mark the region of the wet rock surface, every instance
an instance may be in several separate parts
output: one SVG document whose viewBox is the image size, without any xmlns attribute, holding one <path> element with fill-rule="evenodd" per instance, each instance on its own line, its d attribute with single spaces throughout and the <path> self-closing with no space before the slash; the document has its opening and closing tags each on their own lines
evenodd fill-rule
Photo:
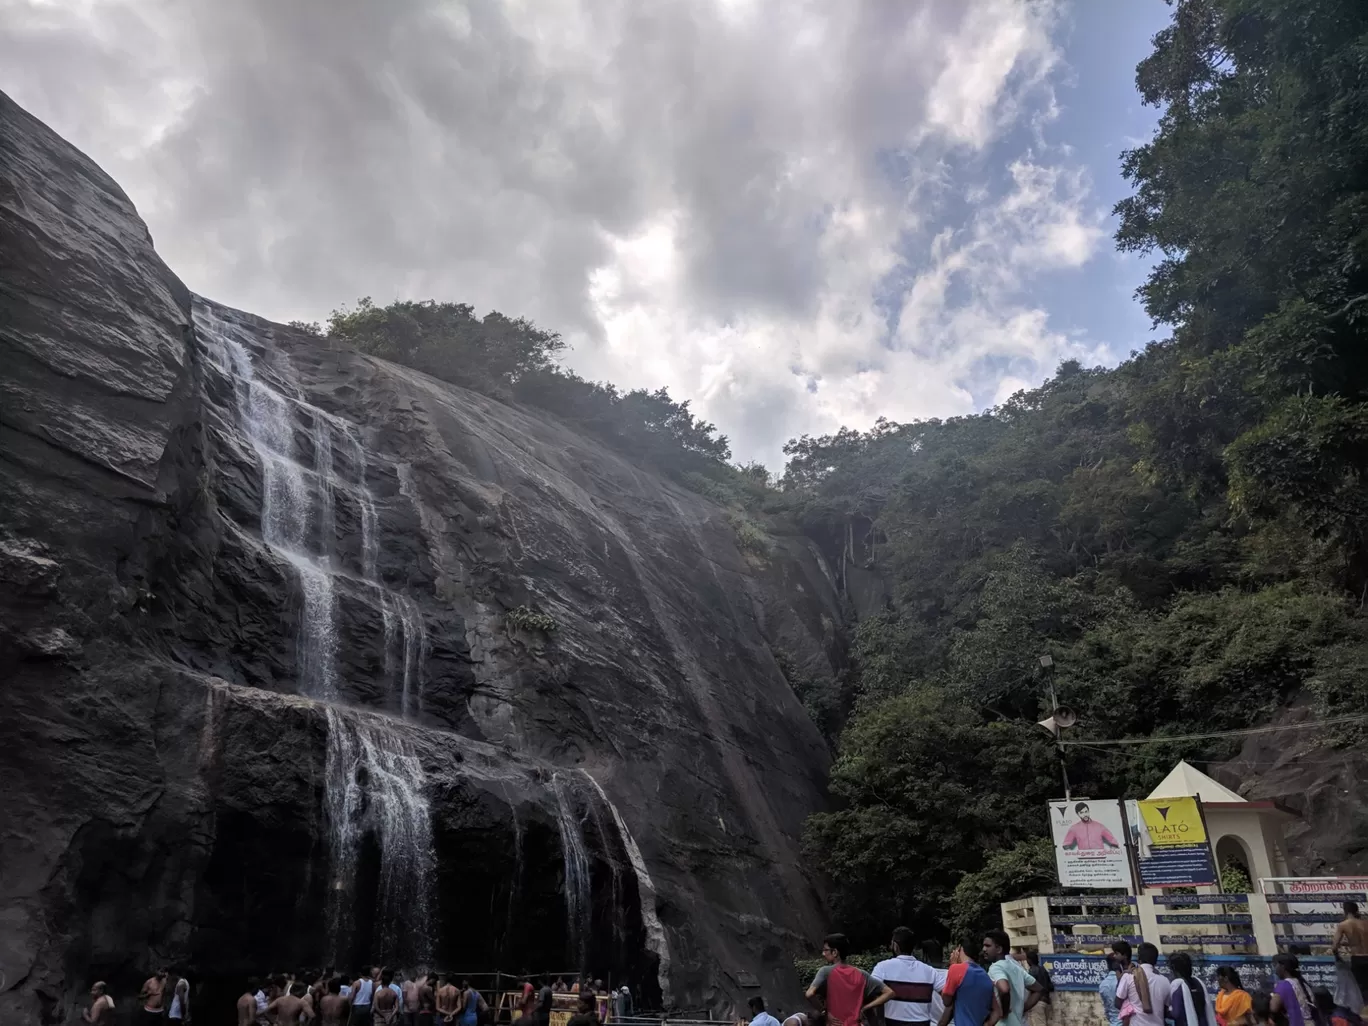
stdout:
<svg viewBox="0 0 1368 1026">
<path fill-rule="evenodd" d="M 180 962 L 202 987 L 202 1023 L 248 972 L 316 964 L 393 944 L 394 910 L 384 903 L 422 878 L 428 916 L 404 898 L 402 927 L 420 927 L 431 962 L 473 968 L 609 972 L 673 1007 L 721 1008 L 744 996 L 750 975 L 774 992 L 794 985 L 789 955 L 823 929 L 820 894 L 798 858 L 801 821 L 821 804 L 828 754 L 774 660 L 778 650 L 808 673 L 833 673 L 841 614 L 830 570 L 806 539 L 782 536 L 764 562 L 741 554 L 722 511 L 555 421 L 192 296 L 160 261 L 132 204 L 100 169 L 0 94 L 0 657 L 7 701 L 0 736 L 6 814 L 0 822 L 0 1022 L 66 1021 L 76 997 L 102 977 L 127 996 L 154 963 Z M 378 795 L 422 792 L 422 805 L 397 826 L 430 837 L 431 866 L 386 858 Z M 380 757 L 339 775 L 328 756 L 344 733 L 403 756 L 402 779 L 379 785 Z M 329 925 L 337 899 L 338 794 L 353 787 L 343 934 Z M 554 631 L 518 625 L 519 608 L 550 617 Z M 567 829 L 584 861 L 567 858 Z"/>
</svg>

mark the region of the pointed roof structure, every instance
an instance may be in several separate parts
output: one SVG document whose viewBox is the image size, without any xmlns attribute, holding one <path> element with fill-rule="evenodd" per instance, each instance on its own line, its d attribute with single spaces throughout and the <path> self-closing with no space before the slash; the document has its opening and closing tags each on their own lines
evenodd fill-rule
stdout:
<svg viewBox="0 0 1368 1026">
<path fill-rule="evenodd" d="M 1204 803 L 1247 803 L 1245 799 L 1181 759 L 1177 764 L 1149 795 L 1149 799 L 1173 798 L 1187 796 L 1199 797 Z"/>
</svg>

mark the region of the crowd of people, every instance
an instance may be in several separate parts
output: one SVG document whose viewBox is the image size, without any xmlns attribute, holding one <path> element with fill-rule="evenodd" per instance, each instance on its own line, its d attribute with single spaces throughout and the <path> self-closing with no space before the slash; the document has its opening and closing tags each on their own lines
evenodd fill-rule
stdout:
<svg viewBox="0 0 1368 1026">
<path fill-rule="evenodd" d="M 1037 956 L 1014 957 L 1008 936 L 1002 930 L 986 930 L 980 941 L 958 945 L 941 966 L 940 945 L 932 940 L 918 946 L 911 930 L 900 926 L 891 936 L 892 955 L 868 972 L 848 963 L 849 941 L 842 933 L 826 936 L 822 952 L 824 962 L 805 991 L 812 1010 L 794 1011 L 779 1021 L 761 995 L 750 998 L 750 1026 L 859 1026 L 870 1017 L 894 1026 L 1049 1026 L 1053 983 Z M 1351 900 L 1331 942 L 1337 959 L 1335 991 L 1314 989 L 1303 977 L 1297 956 L 1283 953 L 1272 959 L 1275 981 L 1267 991 L 1248 992 L 1235 968 L 1225 964 L 1217 969 L 1214 998 L 1195 975 L 1192 957 L 1180 951 L 1168 956 L 1168 975 L 1159 971 L 1156 945 L 1115 940 L 1107 957 L 1107 972 L 1097 991 L 1108 1026 L 1365 1026 L 1361 1016 L 1368 987 L 1368 923 Z M 248 985 L 237 1001 L 237 1026 L 491 1026 L 495 1016 L 484 996 L 465 978 L 443 973 L 403 972 L 374 965 L 347 976 L 331 970 L 272 975 Z M 559 993 L 577 996 L 568 1026 L 598 1026 L 610 1017 L 620 1022 L 633 1016 L 634 1004 L 629 988 L 605 989 L 601 980 L 523 979 L 512 1019 L 523 1026 L 549 1026 Z M 162 968 L 143 984 L 139 996 L 143 1026 L 188 1026 L 191 1020 L 190 982 Z M 82 1019 L 94 1026 L 112 1026 L 115 1003 L 103 981 L 95 983 Z"/>
<path fill-rule="evenodd" d="M 1313 988 L 1302 975 L 1299 959 L 1291 953 L 1278 954 L 1272 961 L 1274 979 L 1270 989 L 1247 992 L 1235 967 L 1227 965 L 1216 969 L 1217 992 L 1214 999 L 1195 976 L 1191 957 L 1181 951 L 1168 957 L 1169 977 L 1157 971 L 1158 951 L 1153 944 L 1139 944 L 1133 962 L 1131 946 L 1125 941 L 1114 942 L 1108 956 L 1108 972 L 1098 991 L 1110 1026 L 1164 1026 L 1165 1018 L 1177 1026 L 1363 1026 L 1362 1014 L 1368 989 L 1368 921 L 1362 918 L 1356 901 L 1344 903 L 1344 918 L 1338 925 L 1330 944 L 1336 958 L 1335 989 Z"/>
<path fill-rule="evenodd" d="M 750 999 L 751 1026 L 860 1026 L 861 1022 L 880 1015 L 889 1026 L 1023 1026 L 1046 992 L 1041 982 L 1011 954 L 1010 942 L 1002 930 L 987 931 L 977 948 L 971 942 L 954 947 L 946 966 L 940 966 L 940 944 L 929 941 L 918 946 L 912 930 L 902 927 L 893 931 L 890 946 L 894 956 L 878 963 L 870 972 L 848 963 L 849 941 L 843 933 L 826 936 L 822 951 L 824 962 L 804 994 L 814 1011 L 794 1011 L 781 1021 L 769 1012 L 762 995 Z"/>
<path fill-rule="evenodd" d="M 1052 980 L 1035 952 L 1015 957 L 1005 931 L 989 929 L 979 941 L 957 945 L 943 967 L 938 942 L 923 942 L 919 959 L 913 932 L 901 927 L 893 932 L 890 944 L 893 955 L 867 972 L 846 962 L 850 942 L 841 933 L 826 937 L 822 952 L 826 964 L 817 971 L 805 994 L 814 1011 L 794 1011 L 780 1022 L 760 996 L 750 998 L 750 1026 L 857 1026 L 881 1017 L 892 1026 L 1051 1026 Z M 1297 956 L 1285 952 L 1272 959 L 1274 979 L 1269 990 L 1246 992 L 1236 968 L 1227 964 L 1216 969 L 1217 992 L 1213 997 L 1196 973 L 1191 955 L 1179 951 L 1167 957 L 1167 976 L 1158 970 L 1159 953 L 1156 945 L 1116 940 L 1107 956 L 1107 973 L 1097 991 L 1108 1026 L 1365 1026 L 1362 1016 L 1368 985 L 1368 923 L 1351 900 L 1330 944 L 1336 957 L 1335 990 L 1313 988 L 1303 977 Z"/>
<path fill-rule="evenodd" d="M 1169 976 L 1157 971 L 1158 950 L 1153 944 L 1141 943 L 1132 955 L 1130 944 L 1117 940 L 1108 956 L 1108 974 L 1098 989 L 1105 1014 L 1111 1026 L 1191 1026 L 1362 1026 L 1363 1001 L 1360 989 L 1350 972 L 1338 974 L 1336 990 L 1313 988 L 1303 976 L 1297 955 L 1283 953 L 1272 958 L 1274 981 L 1270 989 L 1250 992 L 1244 988 L 1238 969 L 1228 965 L 1216 968 L 1217 992 L 1213 998 L 1202 981 L 1194 975 L 1193 958 L 1183 951 L 1168 956 Z"/>
<path fill-rule="evenodd" d="M 366 966 L 349 975 L 329 969 L 273 974 L 248 982 L 236 1003 L 236 1026 L 491 1026 L 495 1014 L 483 995 L 466 978 L 440 972 L 402 971 L 380 966 Z M 569 1018 L 570 1026 L 599 1026 L 611 1012 L 618 1021 L 631 1016 L 634 1002 L 628 986 L 607 993 L 601 981 L 577 980 L 568 984 L 563 977 L 521 981 L 521 997 L 513 1021 L 528 1026 L 548 1026 L 557 993 L 577 994 L 575 1013 Z M 139 1026 L 189 1026 L 192 1020 L 189 980 L 162 968 L 149 977 L 139 992 Z M 114 1022 L 115 1002 L 105 982 L 96 982 L 90 990 L 90 1005 L 82 1011 L 82 1021 L 98 1026 L 110 1026 Z"/>
</svg>

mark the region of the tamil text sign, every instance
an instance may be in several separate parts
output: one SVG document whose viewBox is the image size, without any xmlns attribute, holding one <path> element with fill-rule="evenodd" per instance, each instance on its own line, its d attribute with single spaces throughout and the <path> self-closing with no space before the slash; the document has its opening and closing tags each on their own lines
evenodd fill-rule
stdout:
<svg viewBox="0 0 1368 1026">
<path fill-rule="evenodd" d="M 1119 803 L 1115 800 L 1084 801 L 1058 800 L 1049 803 L 1048 809 L 1060 882 L 1067 888 L 1130 888 L 1132 884 L 1125 842 L 1126 833 Z"/>
<path fill-rule="evenodd" d="M 1260 886 L 1263 893 L 1270 895 L 1277 893 L 1293 895 L 1306 895 L 1339 894 L 1368 891 L 1368 877 L 1358 876 L 1336 876 L 1334 877 L 1304 877 L 1260 878 Z"/>
</svg>

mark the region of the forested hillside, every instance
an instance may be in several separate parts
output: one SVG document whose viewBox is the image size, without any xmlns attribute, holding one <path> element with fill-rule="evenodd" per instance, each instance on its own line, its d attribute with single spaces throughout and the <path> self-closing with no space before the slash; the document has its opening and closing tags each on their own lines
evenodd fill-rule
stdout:
<svg viewBox="0 0 1368 1026">
<path fill-rule="evenodd" d="M 730 506 L 742 546 L 763 559 L 766 515 L 792 519 L 849 569 L 881 582 L 881 600 L 850 609 L 851 671 L 837 684 L 789 676 L 838 752 L 830 786 L 840 806 L 809 821 L 808 851 L 833 880 L 841 923 L 863 943 L 880 943 L 896 921 L 933 934 L 992 922 L 998 902 L 1054 883 L 1042 802 L 1061 793 L 1059 759 L 1040 727 L 1050 686 L 1081 715 L 1071 741 L 1179 735 L 1265 724 L 1295 697 L 1330 717 L 1362 713 L 1368 692 L 1368 193 L 1368 7 L 1359 0 L 1180 0 L 1136 76 L 1140 95 L 1163 112 L 1156 138 L 1120 157 L 1134 193 L 1118 205 L 1118 247 L 1151 255 L 1155 264 L 1139 294 L 1160 339 L 1113 371 L 1064 364 L 1049 382 L 981 415 L 794 440 L 777 483 L 761 467 L 732 468 L 726 439 L 663 391 L 623 393 L 558 369 L 559 336 L 496 313 L 477 320 L 468 306 L 450 303 L 362 304 L 333 314 L 327 335 L 483 391 L 552 411 L 645 463 Z M 1180 756 L 1203 764 L 1234 754 L 1237 741 L 1154 741 L 1143 745 L 1069 747 L 1066 767 L 1076 794 L 1144 795 Z M 1364 730 L 1351 722 L 1323 732 L 1327 746 L 1357 744 Z"/>
<path fill-rule="evenodd" d="M 1072 740 L 1180 734 L 1265 723 L 1298 694 L 1328 713 L 1362 713 L 1368 693 L 1368 641 L 1363 608 L 1368 589 L 1368 404 L 1368 7 L 1356 0 L 1181 0 L 1136 75 L 1144 100 L 1163 109 L 1157 137 L 1121 157 L 1134 194 L 1118 205 L 1118 245 L 1156 258 L 1139 298 L 1166 337 L 1112 372 L 1065 364 L 1051 381 L 981 416 L 794 441 L 783 483 L 807 530 L 835 537 L 853 530 L 848 555 L 863 554 L 890 583 L 891 609 L 858 625 L 854 648 L 858 670 L 830 786 L 846 807 L 810 820 L 809 850 L 836 880 L 843 919 L 876 943 L 897 919 L 934 931 L 993 919 L 997 902 L 1053 882 L 1042 804 L 1062 787 L 1049 736 L 1040 729 L 1051 672 L 1061 700 L 1081 712 Z M 1077 794 L 1142 796 L 1180 756 L 1205 761 L 1233 753 L 1233 743 L 1206 741 L 1069 748 L 1068 771 Z M 1351 744 L 1362 732 L 1353 725 L 1326 732 L 1326 744 Z"/>
</svg>

